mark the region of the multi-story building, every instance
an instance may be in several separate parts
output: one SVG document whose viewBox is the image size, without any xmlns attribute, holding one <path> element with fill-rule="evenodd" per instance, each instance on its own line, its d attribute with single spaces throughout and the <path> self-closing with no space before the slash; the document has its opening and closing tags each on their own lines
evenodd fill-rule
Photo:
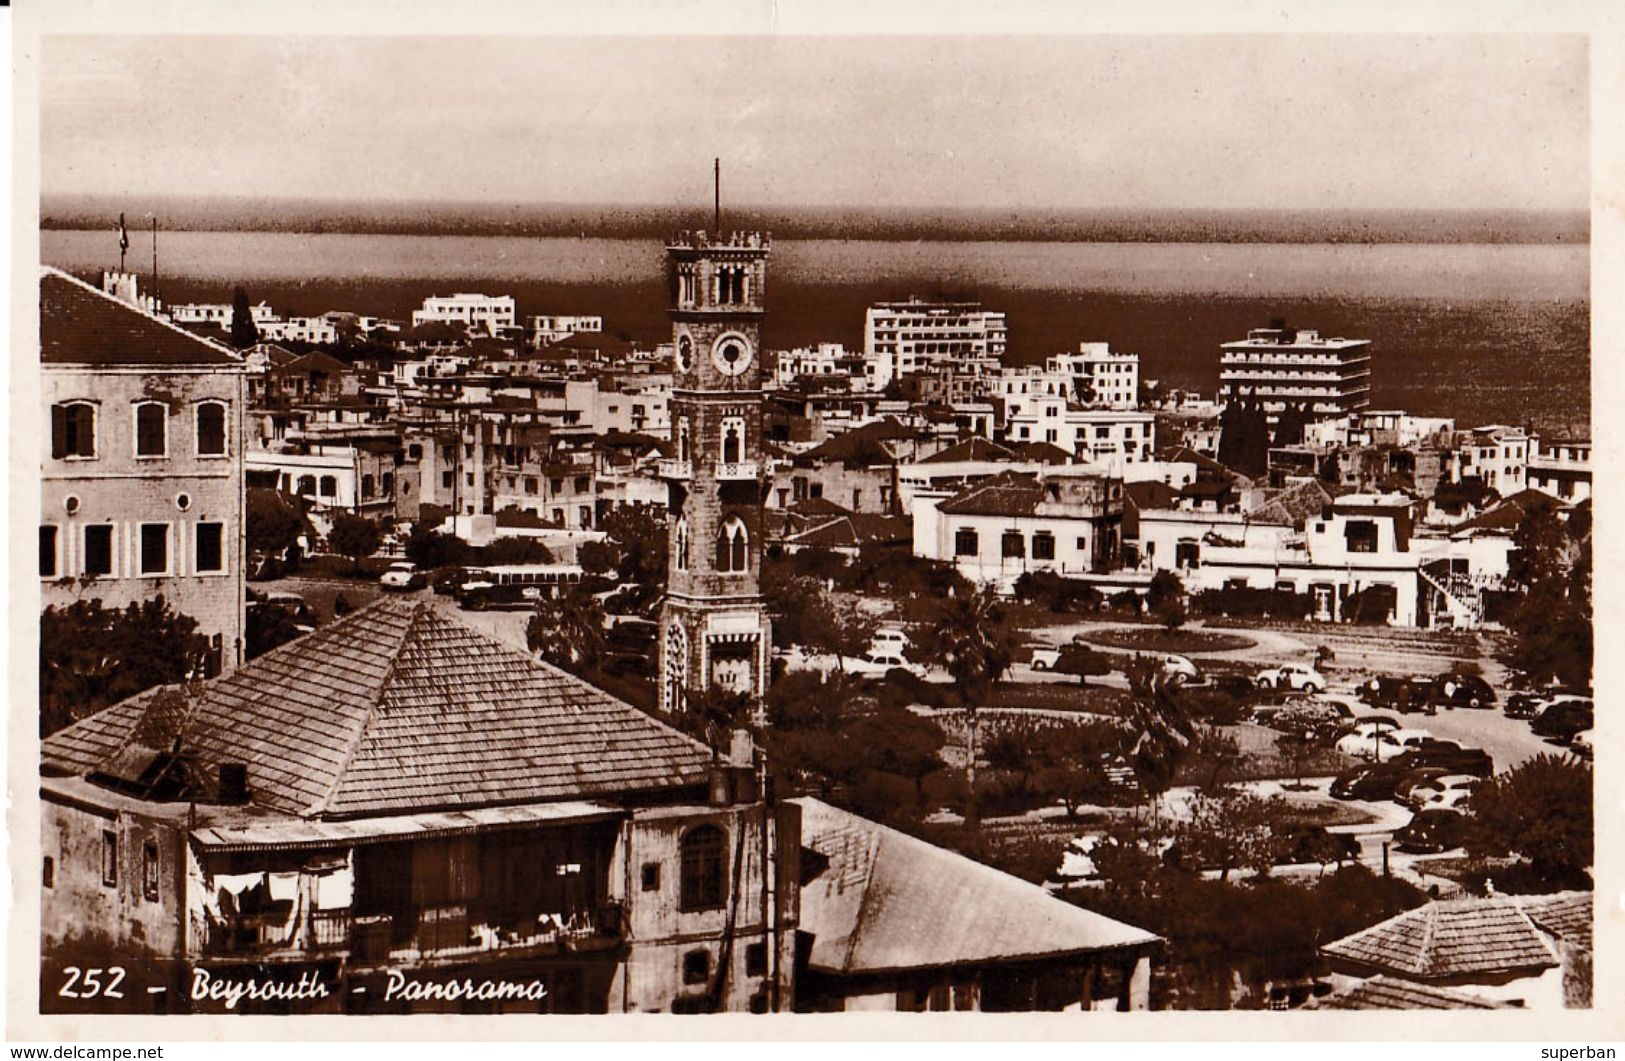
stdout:
<svg viewBox="0 0 1625 1061">
<path fill-rule="evenodd" d="M 43 457 L 39 571 L 43 604 L 48 607 L 90 598 L 116 609 L 161 596 L 178 612 L 191 616 L 212 643 L 217 663 L 229 669 L 242 661 L 244 619 L 244 475 L 243 471 L 244 375 L 241 360 L 231 352 L 54 269 L 44 269 L 40 282 L 41 387 L 50 447 Z"/>
<path fill-rule="evenodd" d="M 1113 352 L 1107 342 L 1082 342 L 1076 354 L 1058 354 L 1047 359 L 1046 368 L 1049 373 L 1065 377 L 1070 383 L 1070 397 L 1082 405 L 1131 410 L 1139 407 L 1139 354 Z"/>
<path fill-rule="evenodd" d="M 1529 458 L 1527 469 L 1527 486 L 1567 502 L 1576 503 L 1589 499 L 1592 493 L 1591 442 L 1587 439 L 1545 439 L 1537 437 L 1533 440 L 1534 449 Z"/>
<path fill-rule="evenodd" d="M 1369 407 L 1371 368 L 1370 340 L 1322 337 L 1317 331 L 1274 326 L 1251 330 L 1246 339 L 1221 345 L 1219 399 L 1226 402 L 1239 396 L 1262 404 L 1266 412 L 1275 415 L 1290 405 L 1304 406 L 1312 419 L 1323 415 L 1338 416 Z"/>
<path fill-rule="evenodd" d="M 670 558 L 667 594 L 660 619 L 658 685 L 661 711 L 682 711 L 687 695 L 703 695 L 715 685 L 745 694 L 759 704 L 767 688 L 770 629 L 760 583 L 763 531 L 762 366 L 758 338 L 763 311 L 769 239 L 755 232 L 713 238 L 697 232 L 678 236 L 666 248 L 675 302 L 671 310 L 674 331 L 673 458 L 660 463 L 661 474 L 669 483 L 668 517 Z"/>
<path fill-rule="evenodd" d="M 1029 403 L 1021 412 L 1006 418 L 1005 441 L 1015 443 L 1034 442 L 1051 444 L 1074 454 L 1080 459 L 1109 464 L 1115 461 L 1121 464 L 1151 460 L 1155 447 L 1155 416 L 1150 413 L 1072 407 L 1061 398 Z"/>
<path fill-rule="evenodd" d="M 1124 504 L 1123 481 L 1076 466 L 1049 469 L 1035 476 L 1009 472 L 969 487 L 949 499 L 934 498 L 927 490 L 914 493 L 914 555 L 950 562 L 971 581 L 995 584 L 1006 592 L 1023 573 L 1043 570 L 1066 576 L 1110 572 L 1118 563 Z"/>
<path fill-rule="evenodd" d="M 415 327 L 434 322 L 460 324 L 470 333 L 498 334 L 500 329 L 512 328 L 515 323 L 515 300 L 510 296 L 491 296 L 475 293 L 459 293 L 449 296 L 431 296 L 426 298 L 421 309 L 413 311 L 411 324 Z"/>
<path fill-rule="evenodd" d="M 979 302 L 929 302 L 913 297 L 906 302 L 880 303 L 867 308 L 865 323 L 865 357 L 875 359 L 876 369 L 871 384 L 881 390 L 893 380 L 944 365 L 966 370 L 996 370 L 1008 346 L 1008 329 L 1004 312 L 985 310 Z"/>
<path fill-rule="evenodd" d="M 271 341 L 299 341 L 324 345 L 335 344 L 338 339 L 338 330 L 333 322 L 323 317 L 291 317 L 281 320 L 274 319 L 256 323 L 262 338 Z"/>
<path fill-rule="evenodd" d="M 777 388 L 788 387 L 800 378 L 833 378 L 845 380 L 849 385 L 862 389 L 869 385 L 865 369 L 867 362 L 863 354 L 847 350 L 841 343 L 825 342 L 815 346 L 777 352 L 772 379 L 773 386 Z"/>
<path fill-rule="evenodd" d="M 537 346 L 545 345 L 565 339 L 572 335 L 582 333 L 601 333 L 603 329 L 603 318 L 599 316 L 545 315 L 526 316 L 525 330 L 531 344 Z"/>
<path fill-rule="evenodd" d="M 204 304 L 200 303 L 170 304 L 167 311 L 173 321 L 178 324 L 212 324 L 224 331 L 229 331 L 232 324 L 234 306 L 229 303 Z M 252 322 L 263 331 L 266 325 L 278 319 L 274 310 L 269 304 L 262 301 L 249 307 Z"/>
<path fill-rule="evenodd" d="M 1505 497 L 1517 493 L 1526 488 L 1529 459 L 1538 441 L 1521 429 L 1504 425 L 1488 425 L 1458 435 L 1450 478 L 1454 481 L 1476 479 Z"/>
</svg>

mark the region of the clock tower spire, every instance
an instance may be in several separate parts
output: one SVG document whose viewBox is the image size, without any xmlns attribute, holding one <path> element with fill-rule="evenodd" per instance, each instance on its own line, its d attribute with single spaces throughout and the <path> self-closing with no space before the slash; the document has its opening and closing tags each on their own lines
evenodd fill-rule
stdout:
<svg viewBox="0 0 1625 1061">
<path fill-rule="evenodd" d="M 763 315 L 769 236 L 755 232 L 683 232 L 666 246 L 673 329 L 674 381 L 671 405 L 673 456 L 659 463 L 668 487 L 668 590 L 660 616 L 658 678 L 660 711 L 670 714 L 685 710 L 688 694 L 701 694 L 713 686 L 749 695 L 759 715 L 767 685 L 771 633 L 760 585 L 763 528 L 762 381 L 759 329 Z"/>
</svg>

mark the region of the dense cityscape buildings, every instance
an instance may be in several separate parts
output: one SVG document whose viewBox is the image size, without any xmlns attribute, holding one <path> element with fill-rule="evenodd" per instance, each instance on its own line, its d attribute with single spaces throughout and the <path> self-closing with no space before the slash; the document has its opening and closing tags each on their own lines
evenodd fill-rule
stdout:
<svg viewBox="0 0 1625 1061">
<path fill-rule="evenodd" d="M 125 273 L 91 283 L 49 268 L 40 276 L 42 370 L 52 446 L 42 465 L 40 580 L 46 622 L 117 628 L 123 608 L 159 599 L 195 626 L 207 651 L 165 677 L 43 713 L 43 971 L 58 978 L 90 940 L 124 957 L 168 1012 L 224 1010 L 197 982 L 261 994 L 253 1012 L 673 1012 L 1134 1010 L 1197 1005 L 1337 1008 L 1565 1006 L 1589 997 L 1589 895 L 1582 872 L 1516 899 L 1475 892 L 1420 824 L 1470 813 L 1469 792 L 1559 746 L 1577 770 L 1589 753 L 1589 679 L 1551 656 L 1494 671 L 1506 708 L 1399 726 L 1383 713 L 1494 707 L 1498 693 L 1475 667 L 1483 637 L 1518 638 L 1537 529 L 1561 566 L 1589 547 L 1590 449 L 1587 440 L 1368 408 L 1376 342 L 1271 326 L 1216 351 L 1218 401 L 1159 391 L 1136 355 L 1088 338 L 1035 364 L 1010 364 L 1004 314 L 976 303 L 883 302 L 867 310 L 865 348 L 763 349 L 772 242 L 765 233 L 688 231 L 665 242 L 671 341 L 644 345 L 615 335 L 612 316 L 546 314 L 504 295 L 429 296 L 409 324 L 347 312 L 283 319 L 266 303 L 164 305 Z M 1203 987 L 1151 903 L 1125 903 L 1165 873 L 1230 888 L 1232 871 L 1301 882 L 1345 863 L 1417 897 L 1314 944 L 1311 975 L 1258 975 Z M 1190 777 L 1218 734 L 1269 785 L 1315 761 L 1322 776 L 1249 825 L 1257 796 Z M 1400 959 L 1443 923 L 1484 948 L 1481 967 L 1415 972 Z M 1187 696 L 1208 727 L 1169 739 L 1154 705 Z M 1053 846 L 997 846 L 1011 830 L 1047 831 Z M 1513 695 L 1541 700 L 1532 722 L 1512 715 Z M 1166 775 L 1147 746 L 1171 740 Z"/>
</svg>

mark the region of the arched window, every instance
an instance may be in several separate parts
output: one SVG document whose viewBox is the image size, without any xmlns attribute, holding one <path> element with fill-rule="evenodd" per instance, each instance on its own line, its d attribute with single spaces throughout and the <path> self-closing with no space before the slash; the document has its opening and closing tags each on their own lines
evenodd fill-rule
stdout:
<svg viewBox="0 0 1625 1061">
<path fill-rule="evenodd" d="M 363 499 L 369 499 L 373 497 L 375 493 L 375 482 L 374 478 L 370 473 L 362 476 L 361 487 L 362 495 Z"/>
<path fill-rule="evenodd" d="M 736 464 L 743 460 L 744 442 L 744 420 L 740 417 L 728 417 L 723 419 L 721 436 L 722 446 L 721 462 L 725 464 Z"/>
<path fill-rule="evenodd" d="M 160 402 L 144 402 L 136 405 L 135 413 L 136 457 L 162 457 L 167 455 L 167 408 Z"/>
<path fill-rule="evenodd" d="M 389 472 L 382 473 L 381 482 L 383 496 L 387 498 L 394 496 L 395 481 L 393 473 Z"/>
<path fill-rule="evenodd" d="M 336 477 L 329 475 L 323 475 L 320 480 L 320 496 L 324 498 L 332 498 L 336 497 L 337 491 Z"/>
<path fill-rule="evenodd" d="M 692 460 L 689 421 L 688 417 L 681 417 L 678 422 L 677 447 L 677 460 L 687 463 Z"/>
<path fill-rule="evenodd" d="M 683 626 L 674 622 L 667 630 L 663 668 L 663 680 L 661 694 L 662 708 L 672 714 L 680 708 L 687 677 L 687 638 Z"/>
<path fill-rule="evenodd" d="M 723 906 L 726 887 L 725 851 L 725 835 L 719 827 L 712 825 L 700 825 L 687 832 L 680 841 L 680 910 L 693 911 L 717 908 Z"/>
<path fill-rule="evenodd" d="M 218 402 L 203 402 L 196 407 L 196 451 L 198 456 L 223 456 L 227 454 L 226 439 L 226 406 Z"/>
<path fill-rule="evenodd" d="M 689 530 L 686 519 L 679 519 L 674 532 L 675 546 L 673 551 L 674 555 L 674 568 L 679 571 L 687 571 L 689 564 Z"/>
<path fill-rule="evenodd" d="M 297 494 L 301 496 L 314 496 L 316 489 L 316 482 L 315 477 L 308 475 L 299 477 L 298 484 Z"/>
<path fill-rule="evenodd" d="M 720 573 L 744 573 L 748 568 L 748 534 L 742 522 L 736 517 L 730 517 L 719 530 L 716 542 L 715 568 Z"/>
<path fill-rule="evenodd" d="M 52 406 L 52 458 L 93 458 L 97 456 L 96 445 L 95 405 L 87 402 L 66 402 Z"/>
</svg>

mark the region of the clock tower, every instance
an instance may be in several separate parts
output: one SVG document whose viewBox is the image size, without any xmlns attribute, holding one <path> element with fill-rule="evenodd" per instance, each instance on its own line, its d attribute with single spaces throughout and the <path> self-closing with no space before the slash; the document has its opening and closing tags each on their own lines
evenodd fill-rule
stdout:
<svg viewBox="0 0 1625 1061">
<path fill-rule="evenodd" d="M 659 625 L 659 709 L 667 714 L 683 711 L 688 693 L 701 693 L 713 686 L 749 695 L 759 713 L 767 685 L 771 633 L 759 582 L 763 543 L 762 366 L 758 331 L 763 314 L 769 237 L 758 232 L 679 234 L 666 247 L 672 306 L 674 377 L 671 411 L 673 457 L 660 462 L 660 474 L 668 483 L 669 584 Z"/>
</svg>

